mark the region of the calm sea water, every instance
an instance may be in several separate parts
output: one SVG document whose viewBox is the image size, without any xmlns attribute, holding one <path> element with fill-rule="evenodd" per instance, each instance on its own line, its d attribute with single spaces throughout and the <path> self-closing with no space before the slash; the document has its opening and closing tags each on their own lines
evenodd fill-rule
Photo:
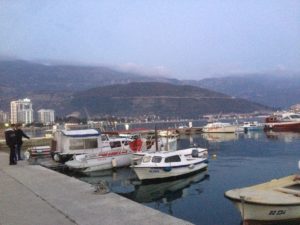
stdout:
<svg viewBox="0 0 300 225">
<path fill-rule="evenodd" d="M 250 132 L 246 134 L 242 133 L 238 134 L 226 134 L 181 136 L 178 141 L 178 148 L 185 148 L 190 146 L 190 144 L 198 144 L 202 147 L 207 147 L 209 151 L 209 161 L 208 170 L 191 176 L 176 180 L 165 182 L 146 184 L 141 184 L 137 179 L 133 171 L 128 168 L 119 169 L 115 171 L 105 171 L 93 173 L 87 176 L 79 175 L 73 175 L 80 179 L 91 184 L 95 184 L 102 180 L 106 181 L 111 191 L 117 193 L 135 201 L 163 212 L 199 225 L 241 225 L 241 219 L 240 215 L 231 202 L 224 197 L 224 192 L 230 189 L 252 185 L 292 174 L 298 172 L 298 161 L 300 158 L 300 133 L 276 133 Z"/>
</svg>

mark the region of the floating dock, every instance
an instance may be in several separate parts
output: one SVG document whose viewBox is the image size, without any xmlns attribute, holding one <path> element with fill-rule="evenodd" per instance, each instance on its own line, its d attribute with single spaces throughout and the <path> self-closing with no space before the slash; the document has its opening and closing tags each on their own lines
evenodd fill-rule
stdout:
<svg viewBox="0 0 300 225">
<path fill-rule="evenodd" d="M 192 223 L 168 215 L 125 198 L 114 193 L 100 194 L 96 194 L 93 186 L 84 182 L 38 165 L 29 165 L 27 161 L 18 161 L 18 165 L 9 166 L 8 154 L 4 152 L 0 152 L 0 220 L 0 225 L 100 225 L 108 225 L 106 224 L 121 225 L 127 224 L 134 225 L 171 225 L 187 225 Z"/>
</svg>

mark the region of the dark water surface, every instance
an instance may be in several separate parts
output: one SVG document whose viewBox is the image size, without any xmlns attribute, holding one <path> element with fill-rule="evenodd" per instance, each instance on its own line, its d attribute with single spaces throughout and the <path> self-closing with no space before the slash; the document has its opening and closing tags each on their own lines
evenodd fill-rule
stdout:
<svg viewBox="0 0 300 225">
<path fill-rule="evenodd" d="M 165 182 L 146 184 L 141 184 L 137 179 L 133 171 L 128 168 L 119 169 L 115 171 L 105 171 L 92 173 L 88 176 L 84 175 L 73 175 L 80 179 L 91 184 L 95 184 L 102 180 L 106 181 L 111 191 L 122 195 L 135 201 L 163 212 L 199 225 L 241 225 L 241 218 L 239 212 L 235 209 L 232 203 L 224 197 L 224 192 L 230 189 L 242 187 L 256 184 L 296 173 L 298 173 L 298 162 L 300 154 L 300 133 L 277 133 L 251 132 L 247 134 L 242 133 L 238 134 L 226 134 L 181 136 L 178 141 L 178 148 L 185 148 L 190 146 L 190 144 L 198 144 L 202 147 L 207 147 L 209 151 L 209 161 L 208 170 L 194 175 L 171 181 Z"/>
</svg>

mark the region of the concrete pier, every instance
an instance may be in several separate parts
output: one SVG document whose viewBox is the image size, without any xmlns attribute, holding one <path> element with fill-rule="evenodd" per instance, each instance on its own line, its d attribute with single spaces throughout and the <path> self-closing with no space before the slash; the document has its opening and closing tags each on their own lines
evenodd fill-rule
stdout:
<svg viewBox="0 0 300 225">
<path fill-rule="evenodd" d="M 94 189 L 91 185 L 71 177 L 66 176 L 38 165 L 30 165 L 25 161 L 19 161 L 17 165 L 9 166 L 8 154 L 4 152 L 0 152 L 0 225 L 103 225 L 142 225 L 187 225 L 191 223 L 171 216 L 137 203 L 113 193 L 109 193 L 102 195 L 94 193 Z"/>
</svg>

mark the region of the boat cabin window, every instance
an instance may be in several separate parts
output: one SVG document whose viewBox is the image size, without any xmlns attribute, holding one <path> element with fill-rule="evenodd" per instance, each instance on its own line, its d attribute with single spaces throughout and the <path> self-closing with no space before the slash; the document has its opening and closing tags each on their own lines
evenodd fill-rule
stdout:
<svg viewBox="0 0 300 225">
<path fill-rule="evenodd" d="M 160 163 L 162 159 L 162 157 L 160 156 L 153 156 L 152 158 L 152 162 L 155 163 Z"/>
<path fill-rule="evenodd" d="M 98 143 L 96 138 L 94 139 L 70 139 L 70 148 L 68 149 L 72 150 L 87 149 L 97 148 L 98 147 Z"/>
<path fill-rule="evenodd" d="M 122 141 L 122 144 L 126 146 L 129 145 L 129 141 Z"/>
<path fill-rule="evenodd" d="M 121 147 L 121 142 L 119 141 L 112 141 L 114 142 L 110 142 L 111 149 L 112 148 Z"/>
<path fill-rule="evenodd" d="M 108 141 L 109 139 L 107 135 L 101 135 L 101 141 Z"/>
<path fill-rule="evenodd" d="M 150 162 L 151 158 L 151 156 L 144 156 L 143 159 L 143 163 L 147 163 Z"/>
<path fill-rule="evenodd" d="M 181 160 L 179 155 L 173 155 L 175 156 L 166 157 L 165 160 L 166 163 L 175 162 L 180 162 Z"/>
<path fill-rule="evenodd" d="M 289 116 L 293 119 L 300 119 L 300 115 L 291 115 Z"/>
<path fill-rule="evenodd" d="M 289 186 L 285 186 L 284 188 L 291 189 L 291 190 L 300 191 L 300 184 L 296 183 L 298 184 L 294 184 Z"/>
</svg>

